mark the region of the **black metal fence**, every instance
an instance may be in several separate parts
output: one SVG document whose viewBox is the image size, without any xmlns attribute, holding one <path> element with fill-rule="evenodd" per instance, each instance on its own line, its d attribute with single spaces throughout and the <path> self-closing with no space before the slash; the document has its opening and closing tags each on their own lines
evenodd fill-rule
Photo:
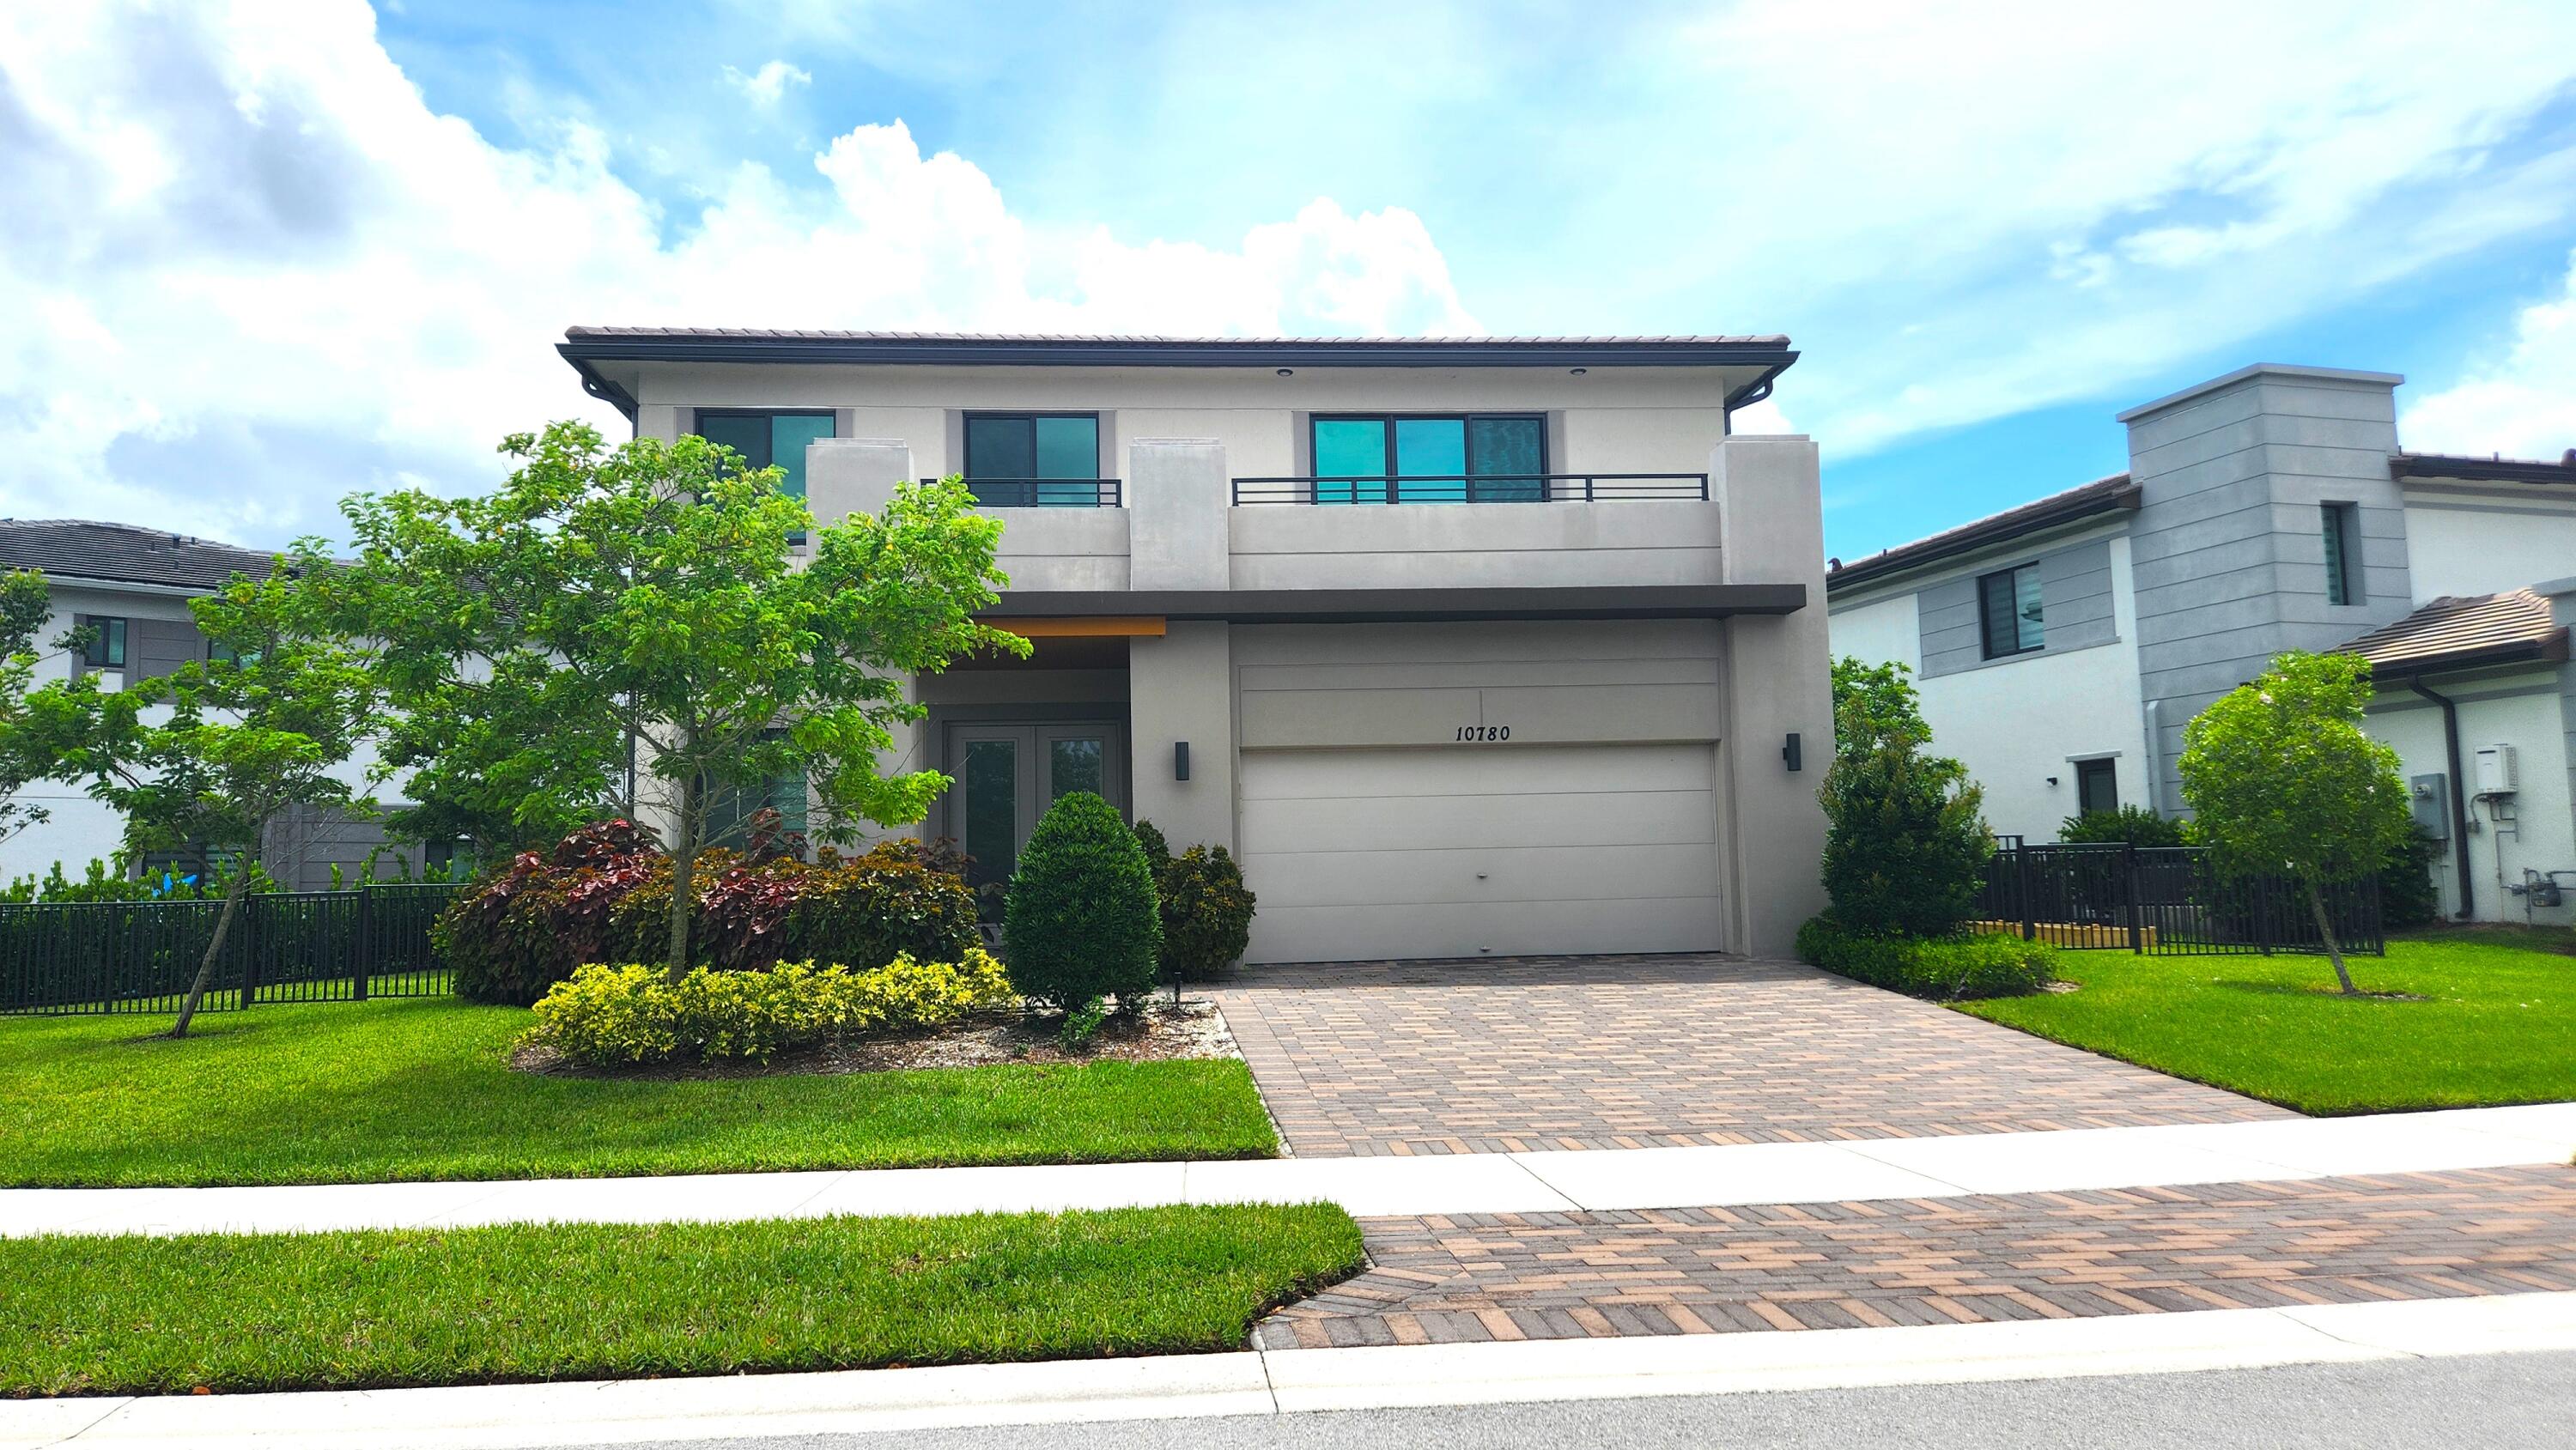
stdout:
<svg viewBox="0 0 2576 1450">
<path fill-rule="evenodd" d="M 972 478 L 964 480 L 979 506 L 1016 508 L 1067 507 L 1115 509 L 1121 506 L 1122 482 L 1114 478 L 1070 479 L 1000 478 Z"/>
<path fill-rule="evenodd" d="M 2014 842 L 1991 857 L 1979 912 L 1989 929 L 2008 928 L 2025 937 L 2063 947 L 2124 950 L 2153 955 L 2215 955 L 2325 952 L 2325 943 L 2303 885 L 2282 877 L 2227 877 L 2216 871 L 2205 848 L 2081 844 L 2031 845 Z M 2385 938 L 2377 879 L 2369 877 L 2325 889 L 2323 894 L 2337 945 L 2350 955 L 2385 955 Z"/>
<path fill-rule="evenodd" d="M 465 886 L 438 883 L 378 885 L 343 891 L 257 894 L 242 899 L 200 1010 L 230 1010 L 261 1003 L 297 1003 L 443 995 L 449 988 L 448 972 L 431 947 L 430 926 Z M 175 1013 L 192 983 L 223 907 L 220 900 L 0 905 L 0 1013 Z"/>
</svg>

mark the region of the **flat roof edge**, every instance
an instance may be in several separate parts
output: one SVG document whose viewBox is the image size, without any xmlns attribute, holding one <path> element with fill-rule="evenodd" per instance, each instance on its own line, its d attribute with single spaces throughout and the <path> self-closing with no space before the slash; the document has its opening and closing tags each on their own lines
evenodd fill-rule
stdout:
<svg viewBox="0 0 2576 1450">
<path fill-rule="evenodd" d="M 2115 420 L 2124 424 L 2265 375 L 2310 381 L 2337 382 L 2394 388 L 2406 381 L 2401 374 L 2359 370 L 2257 362 L 2115 414 Z"/>
<path fill-rule="evenodd" d="M 1153 339 L 732 338 L 643 336 L 574 332 L 556 347 L 574 365 L 596 361 L 667 361 L 893 365 L 1265 367 L 1595 366 L 1612 367 L 1737 366 L 1784 367 L 1799 356 L 1785 338 L 1714 341 L 1576 340 L 1538 342 L 1368 339 L 1166 341 Z"/>
</svg>

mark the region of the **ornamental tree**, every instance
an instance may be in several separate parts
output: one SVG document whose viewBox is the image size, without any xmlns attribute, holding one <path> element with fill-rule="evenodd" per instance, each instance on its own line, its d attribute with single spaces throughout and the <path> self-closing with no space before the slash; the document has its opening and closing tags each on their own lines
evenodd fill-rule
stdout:
<svg viewBox="0 0 2576 1450">
<path fill-rule="evenodd" d="M 49 818 L 44 808 L 19 802 L 14 798 L 20 789 L 46 773 L 44 756 L 11 748 L 23 722 L 26 699 L 37 662 L 36 639 L 50 615 L 49 591 L 42 573 L 31 570 L 0 572 L 0 843 Z"/>
<path fill-rule="evenodd" d="M 1869 746 L 1896 728 L 1905 728 L 1928 742 L 1932 732 L 1920 712 L 1919 699 L 1907 666 L 1893 662 L 1872 665 L 1849 655 L 1837 658 L 1832 664 L 1832 690 L 1837 723 L 1837 748 L 1847 739 L 1858 745 Z M 1855 733 L 1843 729 L 1846 709 L 1857 710 L 1866 728 Z"/>
<path fill-rule="evenodd" d="M 217 656 L 121 689 L 106 689 L 96 672 L 48 685 L 29 696 L 13 748 L 42 756 L 51 778 L 86 781 L 88 794 L 124 814 L 128 855 L 188 846 L 234 857 L 212 935 L 169 1035 L 183 1038 L 202 1002 L 244 894 L 265 865 L 264 850 L 272 825 L 292 811 L 311 809 L 362 820 L 374 810 L 349 762 L 375 724 L 379 697 L 367 647 L 343 637 L 336 626 L 336 569 L 317 541 L 303 540 L 261 581 L 237 575 L 217 594 L 191 601 L 192 615 Z"/>
<path fill-rule="evenodd" d="M 1829 822 L 1822 871 L 1836 920 L 1855 931 L 1880 936 L 1940 937 L 1955 934 L 1974 909 L 1994 840 L 1981 816 L 1982 792 L 1959 761 L 1927 753 L 1930 736 L 1899 666 L 1865 668 L 1846 658 L 1836 669 L 1837 717 L 1835 758 L 1818 793 Z"/>
<path fill-rule="evenodd" d="M 605 446 L 594 428 L 568 421 L 503 442 L 517 469 L 494 494 L 451 500 L 416 491 L 354 498 L 344 507 L 360 550 L 357 615 L 388 641 L 384 669 L 405 753 L 441 798 L 526 838 L 615 801 L 631 769 L 673 861 L 665 966 L 674 983 L 687 973 L 696 857 L 741 826 L 719 810 L 729 793 L 795 790 L 819 813 L 811 835 L 838 844 L 857 840 L 865 824 L 917 822 L 950 780 L 934 770 L 879 774 L 895 726 L 927 713 L 904 696 L 906 679 L 982 647 L 1025 655 L 1027 642 L 972 621 L 1006 580 L 993 564 L 1002 524 L 978 513 L 962 484 L 903 485 L 881 512 L 819 528 L 802 501 L 779 490 L 780 469 L 747 470 L 740 455 L 694 436 Z"/>
<path fill-rule="evenodd" d="M 2363 733 L 2359 725 L 2372 692 L 2368 662 L 2354 655 L 2290 652 L 2275 658 L 2269 670 L 2210 705 L 2186 727 L 2180 769 L 2184 797 L 2196 814 L 2195 837 L 2210 847 L 2219 870 L 2232 875 L 2281 874 L 2295 881 L 2306 896 L 2343 994 L 2356 993 L 2325 903 L 2324 887 L 2365 877 L 2407 838 L 2411 816 L 2397 752 Z"/>
</svg>

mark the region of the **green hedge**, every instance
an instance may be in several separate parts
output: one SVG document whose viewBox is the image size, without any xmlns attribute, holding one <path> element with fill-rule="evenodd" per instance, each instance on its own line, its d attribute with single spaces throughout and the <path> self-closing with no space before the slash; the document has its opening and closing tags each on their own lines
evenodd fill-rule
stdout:
<svg viewBox="0 0 2576 1450">
<path fill-rule="evenodd" d="M 1803 924 L 1796 938 L 1797 951 L 1805 962 L 1859 981 L 1938 1002 L 2020 995 L 2040 990 L 2055 979 L 2056 951 L 2046 944 L 1991 934 L 1945 939 L 1878 938 L 1855 933 L 1822 915 Z"/>
</svg>

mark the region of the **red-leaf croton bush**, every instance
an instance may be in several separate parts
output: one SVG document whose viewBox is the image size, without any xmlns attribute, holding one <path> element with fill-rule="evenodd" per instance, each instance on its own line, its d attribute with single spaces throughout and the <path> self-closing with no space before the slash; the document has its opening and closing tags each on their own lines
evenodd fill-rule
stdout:
<svg viewBox="0 0 2576 1450">
<path fill-rule="evenodd" d="M 948 852 L 897 841 L 850 858 L 824 848 L 811 863 L 783 853 L 756 857 L 717 849 L 701 854 L 693 874 L 698 906 L 692 918 L 692 962 L 721 970 L 759 970 L 784 961 L 815 961 L 870 971 L 908 953 L 916 960 L 956 962 L 976 940 L 974 900 Z M 660 960 L 671 885 L 671 865 L 647 830 L 619 819 L 585 827 L 547 853 L 526 852 L 458 901 L 437 925 L 436 944 L 454 969 L 457 993 L 475 1001 L 531 1005 L 581 965 Z"/>
</svg>

